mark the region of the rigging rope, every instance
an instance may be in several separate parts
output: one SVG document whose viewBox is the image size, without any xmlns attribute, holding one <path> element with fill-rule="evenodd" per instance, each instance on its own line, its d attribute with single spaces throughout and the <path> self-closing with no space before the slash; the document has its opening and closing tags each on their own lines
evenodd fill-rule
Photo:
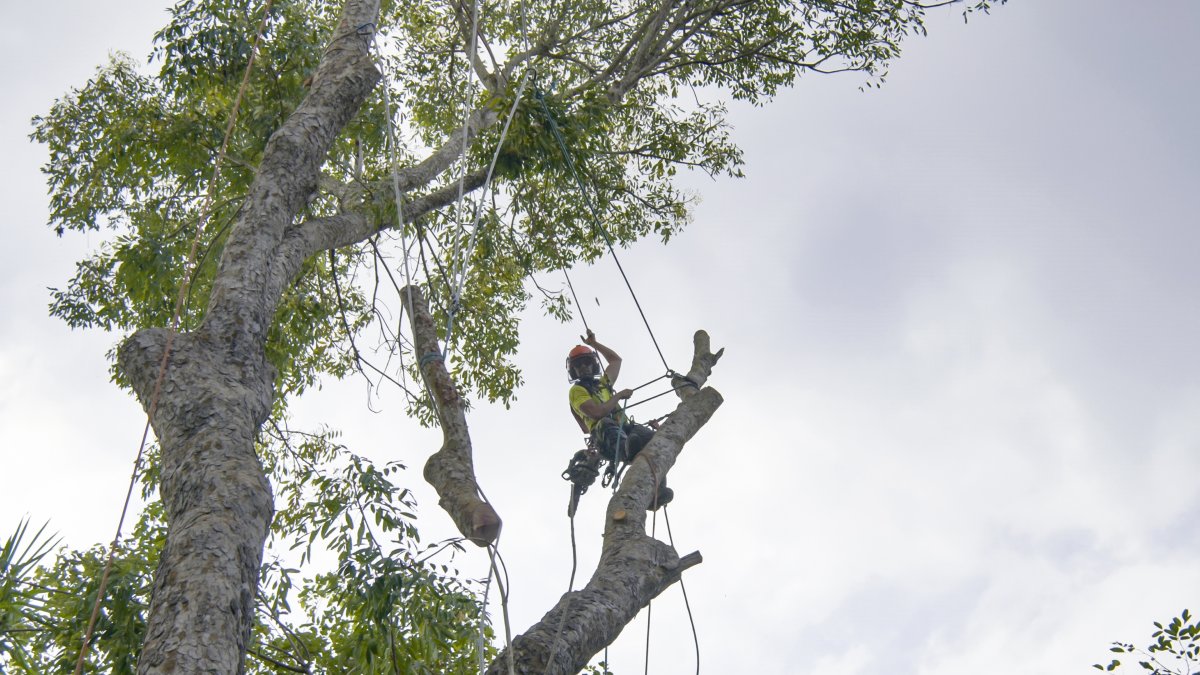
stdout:
<svg viewBox="0 0 1200 675">
<path fill-rule="evenodd" d="M 464 80 L 468 86 L 463 106 L 462 145 L 457 197 L 453 253 L 451 259 L 451 272 L 456 280 L 458 276 L 460 238 L 457 233 L 461 226 L 466 173 L 468 161 L 469 137 L 469 124 L 475 85 L 475 79 L 471 75 L 478 53 L 478 2 L 471 0 L 471 34 L 465 49 L 467 61 L 464 67 Z M 447 280 L 452 289 L 448 314 L 448 331 L 459 303 L 458 293 L 453 291 L 453 284 Z M 446 342 L 448 352 L 450 343 L 448 338 Z"/>
<path fill-rule="evenodd" d="M 700 669 L 700 649 L 698 636 L 694 619 L 684 583 L 682 573 L 679 578 L 679 582 L 688 616 L 693 637 L 696 660 L 696 674 L 699 675 Z M 664 519 L 667 529 L 669 541 L 672 548 L 674 548 L 674 543 L 669 518 L 669 514 L 667 509 L 664 505 L 663 511 Z"/>
<path fill-rule="evenodd" d="M 214 198 L 215 186 L 219 183 L 222 165 L 225 159 L 229 143 L 248 84 L 262 36 L 266 28 L 273 0 L 265 0 L 261 20 L 249 55 L 247 64 L 229 116 L 222 142 L 215 160 L 213 172 L 198 217 L 196 230 L 185 265 L 179 294 L 177 298 L 147 413 L 147 419 L 114 539 L 110 546 L 98 589 L 74 671 L 75 675 L 81 673 L 94 632 L 101 604 L 103 600 L 135 484 L 140 471 L 151 426 L 151 421 L 156 411 L 175 336 L 179 328 L 183 307 L 189 294 L 193 270 L 198 254 L 200 241 Z"/>
<path fill-rule="evenodd" d="M 386 68 L 381 67 L 384 87 L 385 109 L 388 125 L 387 129 L 391 164 L 391 179 L 396 207 L 397 228 L 400 232 L 404 264 L 405 283 L 410 308 L 413 307 L 412 276 L 409 264 L 409 250 L 403 215 L 403 194 L 399 181 L 399 164 L 394 121 L 392 113 L 390 88 L 386 74 Z M 445 351 L 449 353 L 453 329 L 453 319 L 458 308 L 461 291 L 466 277 L 466 263 L 474 247 L 483 201 L 476 208 L 470 241 L 462 257 L 458 256 L 459 237 L 455 236 L 455 251 L 450 263 L 454 279 L 445 279 L 453 289 L 450 306 L 446 309 L 448 318 L 445 340 Z M 499 556 L 498 541 L 489 547 L 489 570 L 481 612 L 485 609 L 493 576 L 500 594 L 505 637 L 508 670 L 510 675 L 516 675 L 508 607 L 508 593 L 497 572 L 496 561 Z M 482 188 L 485 193 L 490 183 L 505 139 L 513 119 L 530 72 L 526 71 L 518 88 L 514 101 L 504 125 Z M 472 34 L 469 48 L 467 78 L 470 79 L 470 66 L 476 56 L 478 14 L 477 5 L 472 2 Z M 468 127 L 464 120 L 463 156 L 458 195 L 460 214 L 463 197 L 468 144 Z M 421 369 L 430 361 L 444 359 L 444 354 L 432 352 L 421 356 L 417 364 L 427 395 L 433 398 Z M 482 644 L 485 625 L 481 614 L 479 636 L 477 641 L 482 673 L 485 668 Z M 473 86 L 469 87 L 464 109 L 468 117 Z M 479 491 L 485 502 L 489 502 L 480 489 Z M 381 66 L 384 59 L 379 55 Z"/>
<path fill-rule="evenodd" d="M 545 100 L 544 93 L 538 90 L 535 94 L 551 131 L 554 136 L 569 170 L 577 185 L 593 220 L 593 226 L 603 237 L 610 253 L 628 289 L 657 352 L 665 368 L 670 372 L 670 368 L 652 330 L 642 306 L 616 253 L 613 241 L 601 221 L 598 211 L 576 167 L 573 157 Z"/>
</svg>

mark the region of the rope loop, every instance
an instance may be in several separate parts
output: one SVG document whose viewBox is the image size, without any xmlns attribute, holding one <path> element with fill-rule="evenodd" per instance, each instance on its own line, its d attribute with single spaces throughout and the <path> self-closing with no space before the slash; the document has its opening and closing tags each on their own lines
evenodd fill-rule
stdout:
<svg viewBox="0 0 1200 675">
<path fill-rule="evenodd" d="M 431 352 L 421 356 L 419 360 L 419 367 L 423 368 L 428 364 L 437 361 L 444 361 L 444 358 L 442 354 L 438 352 Z"/>
<path fill-rule="evenodd" d="M 700 385 L 686 375 L 681 374 L 675 371 L 668 369 L 667 373 L 667 377 L 673 379 L 677 378 L 683 381 L 683 386 L 689 386 L 695 389 L 700 389 Z"/>
</svg>

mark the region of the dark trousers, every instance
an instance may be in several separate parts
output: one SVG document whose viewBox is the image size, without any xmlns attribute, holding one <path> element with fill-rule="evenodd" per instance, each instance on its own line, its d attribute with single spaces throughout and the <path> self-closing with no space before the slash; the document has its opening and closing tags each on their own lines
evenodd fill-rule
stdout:
<svg viewBox="0 0 1200 675">
<path fill-rule="evenodd" d="M 615 461 L 619 457 L 621 461 L 630 462 L 645 446 L 654 435 L 655 431 L 641 424 L 629 423 L 622 425 L 603 419 L 593 432 L 593 442 L 596 448 L 604 458 L 610 461 Z"/>
</svg>

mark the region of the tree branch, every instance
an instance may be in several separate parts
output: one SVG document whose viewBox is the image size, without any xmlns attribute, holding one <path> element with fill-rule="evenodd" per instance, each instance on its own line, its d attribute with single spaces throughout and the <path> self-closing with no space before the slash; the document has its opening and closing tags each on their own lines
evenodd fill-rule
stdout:
<svg viewBox="0 0 1200 675">
<path fill-rule="evenodd" d="M 306 667 L 299 667 L 290 665 L 279 661 L 270 657 L 263 653 L 253 649 L 248 649 L 247 654 L 255 657 L 267 664 L 274 667 L 296 673 L 307 674 L 312 672 Z"/>
<path fill-rule="evenodd" d="M 472 17 L 472 8 L 477 12 L 478 8 L 468 6 L 460 0 L 454 4 L 454 12 L 456 20 L 463 43 L 463 52 L 468 60 L 469 66 L 483 86 L 490 92 L 495 93 L 503 89 L 504 85 L 495 74 L 489 72 L 478 57 L 478 45 L 472 44 L 472 21 L 478 17 Z M 474 35 L 479 44 L 482 44 L 498 74 L 499 70 L 496 64 L 495 57 L 483 31 L 476 20 Z"/>
<path fill-rule="evenodd" d="M 691 367 L 686 376 L 682 377 L 676 376 L 672 378 L 672 385 L 680 397 L 685 399 L 695 394 L 703 387 L 711 373 L 713 367 L 725 352 L 723 348 L 714 353 L 711 352 L 710 337 L 704 330 L 698 330 L 693 336 L 694 350 L 694 355 Z"/>
<path fill-rule="evenodd" d="M 279 261 L 268 283 L 273 292 L 278 292 L 294 278 L 306 258 L 320 251 L 340 248 L 361 242 L 383 230 L 395 226 L 393 222 L 381 220 L 378 215 L 369 213 L 364 209 L 343 212 L 333 216 L 311 219 L 289 230 L 279 248 Z M 433 211 L 453 203 L 458 199 L 459 183 L 455 181 L 429 193 L 403 202 L 402 222 L 411 223 Z M 464 195 L 479 189 L 485 183 L 486 171 L 480 169 L 469 173 L 464 177 L 462 190 Z"/>
<path fill-rule="evenodd" d="M 416 350 L 420 359 L 420 368 L 443 431 L 444 443 L 441 449 L 428 459 L 423 475 L 439 494 L 439 504 L 451 516 L 462 535 L 481 547 L 497 541 L 502 524 L 500 518 L 493 508 L 479 497 L 480 491 L 474 474 L 471 443 L 465 415 L 465 404 L 458 392 L 445 365 L 437 338 L 436 327 L 420 288 L 411 285 L 402 290 L 401 299 L 410 316 Z"/>
<path fill-rule="evenodd" d="M 408 190 L 428 184 L 461 157 L 463 150 L 463 129 L 461 127 L 449 134 L 445 143 L 418 164 L 401 169 L 398 173 L 401 190 Z M 500 116 L 497 112 L 488 108 L 474 110 L 468 117 L 466 128 L 468 142 L 481 131 L 496 123 Z M 387 186 L 390 188 L 390 179 Z"/>
</svg>

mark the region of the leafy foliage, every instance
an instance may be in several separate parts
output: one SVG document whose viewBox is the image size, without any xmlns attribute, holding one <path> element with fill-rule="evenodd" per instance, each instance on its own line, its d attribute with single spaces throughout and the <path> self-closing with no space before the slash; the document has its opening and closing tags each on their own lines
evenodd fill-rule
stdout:
<svg viewBox="0 0 1200 675">
<path fill-rule="evenodd" d="M 33 658 L 25 644 L 22 634 L 38 631 L 45 603 L 33 581 L 38 565 L 55 548 L 56 540 L 45 535 L 45 524 L 30 536 L 27 518 L 22 520 L 0 548 L 0 666 L 6 659 L 19 666 L 27 663 Z"/>
<path fill-rule="evenodd" d="M 0 666 L 7 657 L 7 672 L 22 673 L 70 672 L 74 670 L 108 558 L 108 547 L 95 546 L 84 551 L 63 551 L 47 566 L 37 568 L 25 583 L 24 615 L 20 624 L 11 634 L 13 643 L 5 656 L 0 656 Z M 144 513 L 133 534 L 114 551 L 104 599 L 95 625 L 93 641 L 85 663 L 89 672 L 134 673 L 145 626 L 145 612 L 154 570 L 165 531 L 157 508 L 151 507 Z"/>
<path fill-rule="evenodd" d="M 465 3 L 386 1 L 375 33 L 376 59 L 387 77 L 344 129 L 322 166 L 322 183 L 292 225 L 349 212 L 367 217 L 381 231 L 362 242 L 309 258 L 279 297 L 265 352 L 278 373 L 274 412 L 258 447 L 278 502 L 263 573 L 249 672 L 295 669 L 328 672 L 463 672 L 493 649 L 476 643 L 483 618 L 476 590 L 441 560 L 443 545 L 421 547 L 411 495 L 395 483 L 400 464 L 377 465 L 337 444 L 334 432 L 300 433 L 287 429 L 287 403 L 326 376 L 342 377 L 354 371 L 406 384 L 418 363 L 394 310 L 403 270 L 424 286 L 441 322 L 455 380 L 464 393 L 509 403 L 523 381 L 511 358 L 519 345 L 518 317 L 531 298 L 535 275 L 596 260 L 606 252 L 605 235 L 621 247 L 652 235 L 666 242 L 686 225 L 695 197 L 675 186 L 680 169 L 740 177 L 742 161 L 720 95 L 759 106 L 805 73 L 858 71 L 878 85 L 906 35 L 924 32 L 924 6 L 909 0 L 654 3 L 642 0 L 519 3 L 511 12 L 487 6 L 479 18 L 479 46 L 468 56 L 470 25 Z M 200 247 L 181 321 L 185 331 L 202 326 L 219 260 L 270 136 L 305 97 L 342 3 L 337 0 L 276 0 L 219 181 L 212 181 L 214 163 L 260 19 L 258 5 L 248 0 L 178 0 L 146 66 L 119 55 L 33 120 L 33 139 L 46 145 L 51 226 L 57 234 L 102 231 L 106 239 L 52 295 L 51 312 L 72 326 L 122 333 L 169 324 L 193 237 Z M 51 547 L 37 533 L 18 558 L 7 553 L 0 603 L 2 665 L 17 672 L 62 671 L 80 642 L 104 561 L 100 549 L 62 552 L 49 568 L 31 571 Z M 160 507 L 152 503 L 117 555 L 90 665 L 95 670 L 130 673 L 145 624 L 143 611 L 164 529 Z M 392 170 L 413 171 L 404 201 L 449 190 L 462 174 L 480 175 L 499 145 L 497 172 L 488 189 L 460 196 L 457 207 L 424 213 L 397 232 Z M 572 308 L 561 292 L 539 287 L 547 314 L 568 321 Z M 462 144 L 461 128 L 472 110 L 493 120 Z M 422 176 L 417 170 L 445 149 L 460 158 Z M 597 223 L 571 175 L 576 166 L 603 221 Z M 410 392 L 410 412 L 429 422 L 431 413 L 419 393 Z M 158 472 L 153 456 L 142 478 L 151 496 Z M 502 146 L 499 118 L 516 109 Z M 398 126 L 399 146 L 386 146 L 391 122 Z M 550 131 L 552 123 L 563 135 L 570 161 Z M 967 9 L 987 11 L 991 2 L 976 0 Z M 379 352 L 387 361 L 381 368 L 366 361 Z M 23 523 L 9 543 L 27 536 Z M 201 213 L 210 189 L 212 211 Z"/>
<path fill-rule="evenodd" d="M 384 96 L 395 100 L 403 145 L 394 150 L 401 166 L 414 166 L 434 148 L 455 145 L 465 107 L 508 111 L 522 77 L 531 76 L 505 139 L 491 193 L 468 197 L 459 211 L 434 213 L 410 225 L 418 247 L 413 266 L 446 325 L 458 324 L 450 348 L 459 350 L 453 373 L 466 392 L 509 402 L 522 379 L 511 360 L 518 343 L 516 317 L 531 298 L 524 285 L 531 275 L 598 259 L 606 247 L 547 127 L 539 98 L 544 99 L 589 187 L 606 231 L 621 246 L 652 234 L 665 241 L 685 226 L 695 198 L 672 183 L 681 168 L 741 176 L 742 155 L 732 139 L 723 101 L 709 100 L 716 91 L 759 105 L 806 73 L 859 71 L 878 84 L 907 34 L 924 32 L 924 6 L 905 0 L 758 2 L 719 0 L 682 4 L 663 13 L 660 4 L 640 1 L 551 3 L 534 0 L 507 12 L 485 6 L 479 17 L 481 73 L 469 73 L 466 62 L 469 22 L 463 5 L 399 0 L 385 4 L 378 28 L 378 58 L 391 88 L 379 87 L 336 143 L 323 168 L 327 180 L 300 218 L 327 216 L 357 204 L 375 215 L 383 228 L 394 224 Z M 149 74 L 120 55 L 34 120 L 33 138 L 49 149 L 50 223 L 57 233 L 107 229 L 112 235 L 53 296 L 51 311 L 71 325 L 121 332 L 168 323 L 229 111 L 247 61 L 259 19 L 258 5 L 247 0 L 180 0 L 156 38 Z M 305 94 L 341 4 L 334 0 L 287 0 L 274 3 L 214 203 L 200 234 L 201 254 L 183 320 L 185 328 L 201 322 L 221 249 L 269 136 Z M 300 393 L 323 375 L 344 376 L 354 368 L 344 354 L 395 353 L 406 345 L 387 329 L 371 350 L 348 343 L 380 319 L 378 283 L 368 297 L 356 281 L 398 272 L 405 252 L 394 239 L 382 238 L 350 247 L 334 266 L 314 259 L 285 291 L 267 349 L 284 396 Z M 482 209 L 477 250 L 464 253 L 473 265 L 486 264 L 486 273 L 472 273 L 462 303 L 451 303 L 453 254 L 465 248 L 473 209 Z M 466 167 L 485 167 L 500 140 L 500 124 L 478 133 L 466 149 Z M 412 189 L 417 194 L 455 183 L 457 168 Z M 335 276 L 341 291 L 340 303 L 328 292 Z M 967 10 L 987 10 L 991 2 L 974 2 Z M 552 315 L 570 316 L 564 300 Z"/>
<path fill-rule="evenodd" d="M 1139 659 L 1138 665 L 1151 675 L 1188 675 L 1197 671 L 1200 666 L 1200 624 L 1188 609 L 1184 609 L 1180 615 L 1166 624 L 1154 622 L 1156 630 L 1151 636 L 1155 641 L 1143 649 L 1130 643 L 1114 642 L 1109 651 L 1119 654 L 1129 654 L 1132 658 Z M 1104 671 L 1115 671 L 1122 667 L 1121 661 L 1114 658 L 1107 665 L 1093 664 L 1094 668 Z"/>
<path fill-rule="evenodd" d="M 477 638 L 492 635 L 483 622 L 481 603 L 473 591 L 457 579 L 458 571 L 441 561 L 444 549 L 457 550 L 458 542 L 421 547 L 415 523 L 415 504 L 410 493 L 393 482 L 404 467 L 396 462 L 380 468 L 333 442 L 331 433 L 305 435 L 297 447 L 282 446 L 274 471 L 279 478 L 281 511 L 273 526 L 263 573 L 261 612 L 265 615 L 255 635 L 264 652 L 285 654 L 318 672 L 411 673 L 464 672 L 479 660 Z M 335 558 L 327 572 L 316 572 L 331 553 Z M 286 566 L 289 555 L 295 567 Z"/>
<path fill-rule="evenodd" d="M 280 664 L 313 672 L 414 673 L 470 672 L 482 658 L 492 659 L 491 630 L 476 591 L 450 565 L 447 556 L 461 549 L 457 541 L 422 546 L 415 524 L 415 504 L 410 493 L 394 482 L 404 467 L 395 462 L 381 468 L 338 445 L 329 430 L 311 435 L 283 429 L 263 445 L 282 508 L 273 525 L 261 577 L 258 616 L 249 653 L 247 673 L 277 673 Z M 70 672 L 74 668 L 108 554 L 105 547 L 60 552 L 50 565 L 38 568 L 56 544 L 40 530 L 30 538 L 25 520 L 0 551 L 0 671 L 16 673 Z M 89 672 L 133 673 L 142 640 L 154 569 L 166 535 L 160 502 L 151 502 L 116 553 L 87 661 Z M 155 479 L 153 469 L 142 478 Z"/>
</svg>

